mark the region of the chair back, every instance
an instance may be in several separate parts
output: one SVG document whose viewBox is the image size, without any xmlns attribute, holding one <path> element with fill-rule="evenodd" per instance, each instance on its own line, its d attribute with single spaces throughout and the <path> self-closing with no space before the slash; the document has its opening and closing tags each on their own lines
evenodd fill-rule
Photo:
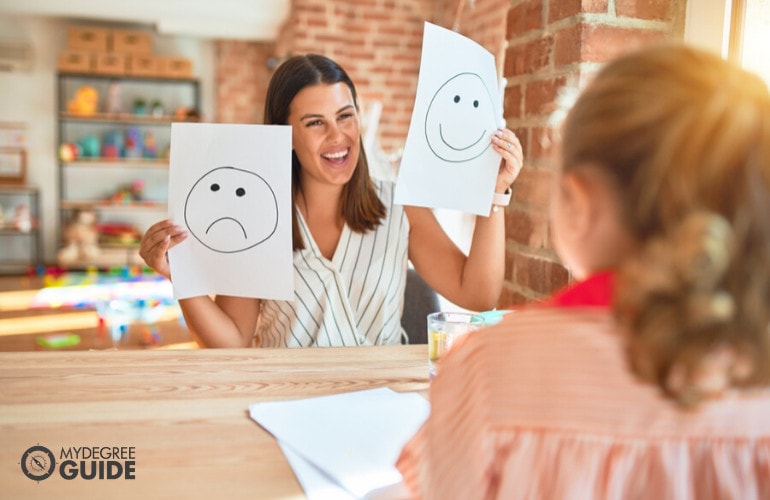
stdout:
<svg viewBox="0 0 770 500">
<path fill-rule="evenodd" d="M 438 295 L 417 273 L 414 269 L 408 268 L 407 273 L 404 306 L 401 323 L 409 338 L 408 344 L 427 344 L 427 315 L 440 310 L 440 304 Z"/>
</svg>

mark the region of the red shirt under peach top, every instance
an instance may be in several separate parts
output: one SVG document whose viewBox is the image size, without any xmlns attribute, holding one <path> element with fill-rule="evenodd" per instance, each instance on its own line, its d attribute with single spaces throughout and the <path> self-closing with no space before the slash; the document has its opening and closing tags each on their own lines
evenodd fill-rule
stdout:
<svg viewBox="0 0 770 500">
<path fill-rule="evenodd" d="M 442 369 L 430 387 L 431 415 L 415 436 L 405 445 L 397 464 L 409 489 L 418 497 L 441 499 L 693 499 L 770 499 L 770 391 L 761 389 L 731 393 L 686 412 L 664 397 L 656 386 L 639 382 L 629 370 L 622 343 L 609 307 L 613 276 L 602 273 L 557 295 L 544 307 L 531 307 L 508 313 L 500 323 L 465 337 L 442 361 Z"/>
</svg>

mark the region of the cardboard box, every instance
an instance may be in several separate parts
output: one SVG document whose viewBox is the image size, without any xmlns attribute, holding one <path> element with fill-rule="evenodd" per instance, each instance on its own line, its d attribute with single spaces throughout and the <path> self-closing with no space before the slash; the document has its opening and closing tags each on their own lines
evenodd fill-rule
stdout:
<svg viewBox="0 0 770 500">
<path fill-rule="evenodd" d="M 67 48 L 74 50 L 82 50 L 103 52 L 108 50 L 109 30 L 100 28 L 82 27 L 68 27 Z"/>
<path fill-rule="evenodd" d="M 57 67 L 58 71 L 65 73 L 89 73 L 93 70 L 94 58 L 94 54 L 86 51 L 74 51 L 68 50 L 60 52 L 58 59 Z"/>
<path fill-rule="evenodd" d="M 110 51 L 131 54 L 151 55 L 153 51 L 152 37 L 150 33 L 133 30 L 112 30 Z"/>
<path fill-rule="evenodd" d="M 127 73 L 132 76 L 155 77 L 161 76 L 161 68 L 159 58 L 151 55 L 135 55 L 128 55 Z"/>
<path fill-rule="evenodd" d="M 176 57 L 161 57 L 161 62 L 162 76 L 166 78 L 188 78 L 192 77 L 192 61 L 186 58 Z"/>
<path fill-rule="evenodd" d="M 94 61 L 93 72 L 97 74 L 108 75 L 126 75 L 126 57 L 124 54 L 120 54 L 108 52 L 94 53 Z"/>
</svg>

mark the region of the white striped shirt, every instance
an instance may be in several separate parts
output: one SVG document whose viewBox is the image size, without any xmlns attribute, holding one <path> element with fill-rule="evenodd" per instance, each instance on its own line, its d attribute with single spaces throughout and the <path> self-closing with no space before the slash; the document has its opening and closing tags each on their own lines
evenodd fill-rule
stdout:
<svg viewBox="0 0 770 500">
<path fill-rule="evenodd" d="M 387 210 L 387 216 L 376 229 L 363 233 L 354 232 L 345 224 L 332 260 L 325 258 L 318 248 L 301 214 L 297 212 L 299 224 L 306 248 L 293 254 L 295 288 L 294 301 L 263 300 L 257 332 L 257 345 L 265 347 L 294 347 L 399 344 L 404 333 L 400 321 L 403 305 L 407 266 L 409 225 L 402 206 L 393 204 L 394 183 L 381 181 L 375 183 L 380 197 Z"/>
</svg>

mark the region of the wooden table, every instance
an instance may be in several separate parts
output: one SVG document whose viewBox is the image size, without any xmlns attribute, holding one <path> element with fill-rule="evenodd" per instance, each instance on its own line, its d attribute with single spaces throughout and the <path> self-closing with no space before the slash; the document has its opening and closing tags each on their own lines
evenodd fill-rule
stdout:
<svg viewBox="0 0 770 500">
<path fill-rule="evenodd" d="M 118 351 L 84 351 L 0 353 L 0 498 L 233 498 L 272 499 L 304 498 L 301 488 L 273 437 L 247 415 L 250 403 L 308 397 L 387 386 L 399 392 L 428 390 L 426 345 L 397 346 L 336 348 Z M 122 477 L 114 479 L 97 479 L 84 479 L 80 476 L 68 481 L 60 475 L 61 451 L 81 447 L 115 447 L 119 465 L 105 465 L 106 471 L 123 469 Z M 41 449 L 24 454 L 38 444 L 54 454 L 56 467 L 50 477 L 36 482 L 22 472 L 22 458 L 28 459 L 32 476 L 39 477 L 46 469 L 40 462 Z M 135 479 L 125 479 L 125 473 L 132 450 Z M 89 459 L 86 468 L 87 475 L 93 465 Z"/>
</svg>

